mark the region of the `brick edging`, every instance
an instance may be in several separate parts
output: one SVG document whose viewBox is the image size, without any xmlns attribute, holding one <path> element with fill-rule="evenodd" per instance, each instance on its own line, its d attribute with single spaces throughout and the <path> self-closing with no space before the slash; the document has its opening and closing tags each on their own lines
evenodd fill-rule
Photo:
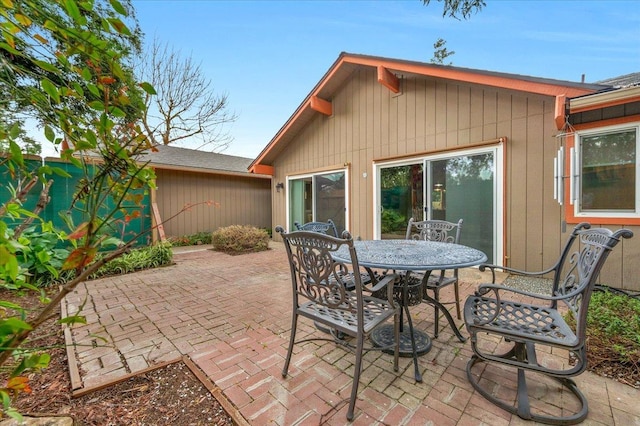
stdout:
<svg viewBox="0 0 640 426">
<path fill-rule="evenodd" d="M 191 371 L 203 384 L 224 409 L 233 420 L 237 426 L 249 426 L 250 424 L 242 415 L 238 409 L 227 399 L 220 388 L 216 386 L 206 374 L 190 359 L 188 355 L 183 355 L 182 360 L 183 362 Z"/>
</svg>

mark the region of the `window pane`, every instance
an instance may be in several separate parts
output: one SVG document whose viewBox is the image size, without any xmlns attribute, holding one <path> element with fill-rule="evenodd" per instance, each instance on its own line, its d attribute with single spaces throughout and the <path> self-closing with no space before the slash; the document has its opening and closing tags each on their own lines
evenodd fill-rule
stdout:
<svg viewBox="0 0 640 426">
<path fill-rule="evenodd" d="M 313 220 L 312 207 L 312 199 L 311 192 L 312 178 L 308 177 L 289 181 L 290 220 L 289 227 L 290 230 L 295 230 L 294 222 L 298 222 L 302 224 Z"/>
<path fill-rule="evenodd" d="M 331 219 L 335 223 L 339 236 L 345 228 L 345 172 L 337 172 L 289 180 L 289 229 L 293 230 L 296 221 L 302 224 L 314 221 L 325 222 Z"/>
<path fill-rule="evenodd" d="M 636 199 L 636 129 L 613 133 L 585 136 L 581 138 L 581 211 L 635 211 Z"/>
<path fill-rule="evenodd" d="M 416 220 L 424 220 L 423 183 L 423 163 L 385 168 L 380 170 L 381 181 L 380 185 L 382 209 L 381 220 L 381 239 L 401 239 L 405 237 L 408 220 L 412 217 Z"/>
<path fill-rule="evenodd" d="M 487 254 L 489 263 L 493 263 L 494 207 L 494 188 L 495 170 L 493 153 L 488 153 L 468 156 L 462 156 L 431 162 L 431 169 L 432 206 L 431 218 L 456 222 L 462 218 L 464 222 L 461 234 L 461 243 L 478 249 Z"/>
<path fill-rule="evenodd" d="M 315 210 L 314 221 L 327 222 L 329 219 L 334 220 L 339 236 L 345 228 L 345 172 L 334 173 L 315 176 Z"/>
</svg>

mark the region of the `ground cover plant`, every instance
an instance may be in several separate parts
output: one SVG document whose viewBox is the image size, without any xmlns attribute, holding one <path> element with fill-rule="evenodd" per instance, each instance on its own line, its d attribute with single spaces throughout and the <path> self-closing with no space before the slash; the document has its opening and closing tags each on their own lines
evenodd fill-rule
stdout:
<svg viewBox="0 0 640 426">
<path fill-rule="evenodd" d="M 110 261 L 97 270 L 90 278 L 94 279 L 106 276 L 124 274 L 146 269 L 155 268 L 172 264 L 173 255 L 170 243 L 160 243 L 150 246 L 133 249 Z"/>
<path fill-rule="evenodd" d="M 168 238 L 168 242 L 173 246 L 177 247 L 182 246 L 189 246 L 196 245 L 211 244 L 212 233 L 207 231 L 203 231 L 192 234 L 176 237 L 172 237 Z"/>
<path fill-rule="evenodd" d="M 17 251 L 19 267 L 28 271 L 28 279 L 39 288 L 65 284 L 74 278 L 74 271 L 66 271 L 58 272 L 54 267 L 61 267 L 63 262 L 69 255 L 69 250 L 58 248 L 47 238 L 48 244 L 32 244 L 23 247 Z M 173 254 L 170 243 L 166 242 L 144 247 L 135 248 L 106 263 L 88 277 L 88 279 L 95 279 L 107 276 L 130 273 L 136 271 L 169 265 L 173 263 Z M 96 261 L 108 256 L 109 252 L 96 254 Z M 49 260 L 46 262 L 42 259 Z"/>
<path fill-rule="evenodd" d="M 589 307 L 587 321 L 587 346 L 588 368 L 603 376 L 612 378 L 636 388 L 640 388 L 640 299 L 626 294 L 610 290 L 594 291 Z"/>
</svg>

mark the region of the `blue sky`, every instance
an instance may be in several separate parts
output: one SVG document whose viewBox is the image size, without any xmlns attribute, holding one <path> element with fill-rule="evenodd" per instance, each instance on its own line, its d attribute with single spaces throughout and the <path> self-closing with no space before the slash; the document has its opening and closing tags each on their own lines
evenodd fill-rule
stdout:
<svg viewBox="0 0 640 426">
<path fill-rule="evenodd" d="M 580 81 L 582 74 L 590 82 L 640 71 L 640 1 L 523 1 L 485 0 L 488 6 L 465 22 L 442 17 L 442 5 L 435 0 L 427 7 L 419 0 L 389 1 L 240 1 L 133 0 L 137 17 L 149 43 L 156 38 L 200 63 L 216 92 L 228 94 L 230 107 L 240 118 L 228 128 L 234 140 L 224 154 L 256 157 L 304 99 L 342 51 L 353 53 L 429 62 L 433 55 L 433 43 L 439 38 L 445 39 L 447 48 L 456 52 L 448 59 L 456 66 L 566 80 Z"/>
</svg>

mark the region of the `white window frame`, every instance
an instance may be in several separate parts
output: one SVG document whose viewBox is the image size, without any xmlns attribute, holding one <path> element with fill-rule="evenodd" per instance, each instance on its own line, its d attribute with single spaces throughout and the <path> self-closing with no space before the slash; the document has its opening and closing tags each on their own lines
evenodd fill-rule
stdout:
<svg viewBox="0 0 640 426">
<path fill-rule="evenodd" d="M 603 127 L 579 131 L 575 132 L 574 147 L 570 151 L 570 191 L 569 202 L 573 205 L 574 215 L 577 218 L 640 218 L 640 122 L 634 122 L 619 125 Z M 590 136 L 621 132 L 635 130 L 636 134 L 636 165 L 635 188 L 635 206 L 634 211 L 602 210 L 581 211 L 582 199 L 582 160 L 580 157 L 582 138 Z"/>
<path fill-rule="evenodd" d="M 322 175 L 336 173 L 344 172 L 345 176 L 345 229 L 350 230 L 350 213 L 349 209 L 350 201 L 350 180 L 349 167 L 340 168 L 325 170 L 303 174 L 289 175 L 286 176 L 285 198 L 286 200 L 285 204 L 286 222 L 288 225 L 290 222 L 290 198 L 289 193 L 291 180 L 295 180 Z M 313 203 L 314 217 L 315 215 L 316 201 L 314 198 Z"/>
<path fill-rule="evenodd" d="M 491 146 L 466 149 L 428 155 L 423 155 L 397 160 L 372 162 L 373 189 L 374 239 L 380 239 L 381 229 L 381 222 L 379 191 L 381 168 L 390 167 L 430 162 L 460 156 L 469 156 L 491 152 L 494 156 L 494 197 L 492 201 L 494 206 L 495 214 L 493 218 L 493 224 L 495 231 L 493 244 L 494 248 L 493 258 L 496 265 L 503 265 L 504 253 L 503 239 L 504 235 L 504 211 L 503 207 L 504 197 L 504 152 L 503 143 Z M 424 202 L 431 206 L 431 197 L 425 186 Z M 424 171 L 426 175 L 427 169 L 425 165 Z"/>
</svg>

